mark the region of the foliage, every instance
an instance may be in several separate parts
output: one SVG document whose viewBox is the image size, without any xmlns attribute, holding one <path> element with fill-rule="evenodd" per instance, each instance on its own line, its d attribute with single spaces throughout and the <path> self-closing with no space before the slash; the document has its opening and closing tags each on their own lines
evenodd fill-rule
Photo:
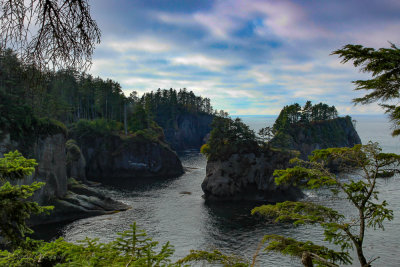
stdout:
<svg viewBox="0 0 400 267">
<path fill-rule="evenodd" d="M 147 129 L 149 126 L 149 118 L 142 104 L 137 104 L 133 113 L 130 117 L 128 123 L 128 127 L 129 131 L 134 132 L 141 130 Z"/>
<path fill-rule="evenodd" d="M 260 140 L 262 145 L 266 144 L 264 143 L 268 143 L 268 145 L 270 145 L 270 141 L 273 139 L 274 135 L 273 128 L 268 126 L 264 128 L 261 128 L 258 133 L 258 136 L 259 134 L 261 140 Z"/>
<path fill-rule="evenodd" d="M 235 256 L 230 256 L 222 254 L 219 250 L 215 250 L 212 252 L 196 250 L 191 250 L 190 254 L 179 260 L 177 263 L 198 262 L 205 262 L 213 264 L 217 264 L 221 265 L 225 267 L 246 267 L 250 265 L 245 261 Z"/>
<path fill-rule="evenodd" d="M 318 263 L 320 257 L 334 262 L 348 263 L 350 259 L 348 249 L 355 248 L 361 266 L 369 266 L 363 251 L 363 243 L 365 235 L 365 229 L 370 227 L 384 229 L 383 221 L 393 219 L 393 211 L 388 209 L 386 200 L 379 202 L 376 186 L 376 179 L 380 177 L 391 177 L 400 172 L 398 168 L 400 163 L 400 156 L 392 153 L 383 153 L 377 143 L 370 143 L 366 145 L 356 145 L 352 148 L 331 148 L 314 151 L 307 161 L 296 159 L 292 160 L 294 167 L 283 170 L 275 170 L 274 175 L 276 185 L 289 184 L 311 189 L 316 189 L 324 187 L 331 188 L 332 193 L 336 195 L 341 192 L 352 205 L 356 208 L 358 216 L 357 220 L 352 220 L 334 210 L 313 203 L 301 202 L 285 202 L 272 205 L 265 205 L 253 209 L 252 213 L 275 219 L 276 222 L 291 222 L 296 225 L 308 223 L 321 225 L 324 230 L 325 240 L 339 246 L 342 250 L 328 257 L 315 250 L 308 251 L 316 256 L 311 255 L 313 262 Z M 273 250 L 299 257 L 301 253 L 300 248 L 292 250 L 287 247 L 295 241 L 287 243 L 287 239 L 283 237 L 277 238 L 273 237 L 274 245 L 266 250 Z M 340 175 L 333 174 L 325 167 L 325 161 L 334 159 L 342 165 Z M 360 179 L 354 179 L 357 175 Z"/>
<path fill-rule="evenodd" d="M 314 121 L 333 119 L 337 117 L 338 113 L 335 107 L 331 105 L 331 107 L 326 104 L 321 103 L 314 105 L 312 105 L 311 101 L 307 101 L 303 108 L 297 103 L 290 105 L 284 107 L 281 111 L 273 126 L 273 132 L 276 133 L 279 131 L 285 131 L 289 129 L 291 125 L 300 122 L 304 123 L 308 123 Z"/>
<path fill-rule="evenodd" d="M 188 114 L 198 115 L 201 114 L 213 114 L 213 110 L 209 98 L 204 98 L 200 96 L 196 96 L 192 91 L 188 91 L 184 88 L 178 91 L 172 89 L 159 89 L 155 92 L 146 93 L 140 98 L 139 103 L 145 110 L 148 117 L 153 119 L 161 126 L 165 129 L 168 128 L 177 128 L 177 120 L 179 115 Z"/>
<path fill-rule="evenodd" d="M 400 106 L 397 104 L 385 104 L 385 102 L 392 100 L 397 101 L 400 96 L 399 92 L 400 86 L 400 71 L 399 67 L 400 63 L 400 49 L 391 43 L 391 47 L 377 49 L 364 47 L 361 45 L 353 45 L 349 44 L 331 53 L 334 55 L 338 55 L 342 60 L 342 64 L 352 60 L 354 67 L 359 67 L 362 72 L 371 73 L 373 79 L 352 81 L 356 86 L 355 90 L 365 90 L 369 92 L 362 97 L 353 99 L 354 104 L 367 104 L 375 102 L 381 102 L 380 104 L 390 116 L 394 123 L 395 128 L 392 134 L 395 136 L 400 135 Z"/>
<path fill-rule="evenodd" d="M 70 139 L 65 143 L 67 154 L 67 164 L 68 164 L 79 159 L 81 156 L 81 151 L 76 141 L 72 139 Z"/>
<path fill-rule="evenodd" d="M 78 139 L 87 137 L 102 136 L 106 136 L 110 135 L 114 132 L 122 131 L 123 127 L 121 123 L 111 120 L 107 120 L 102 118 L 100 119 L 96 119 L 91 121 L 89 120 L 82 119 L 77 122 L 71 126 L 71 132 L 78 137 Z"/>
<path fill-rule="evenodd" d="M 210 103 L 210 99 L 197 96 L 191 91 L 184 89 L 177 91 L 173 89 L 156 91 L 144 94 L 140 99 L 134 90 L 127 98 L 123 93 L 120 84 L 109 79 L 103 79 L 71 69 L 44 72 L 22 63 L 11 50 L 5 50 L 0 53 L 0 101 L 0 129 L 10 133 L 12 139 L 23 145 L 20 149 L 25 152 L 31 148 L 36 135 L 59 133 L 60 132 L 66 134 L 66 128 L 62 123 L 68 125 L 74 137 L 79 141 L 79 137 L 104 136 L 120 133 L 124 128 L 126 136 L 135 135 L 140 140 L 163 140 L 164 136 L 162 130 L 158 125 L 165 128 L 177 128 L 181 116 L 188 114 L 192 116 L 206 115 L 211 116 L 213 110 Z M 32 82 L 32 71 L 36 76 Z"/>
<path fill-rule="evenodd" d="M 10 152 L 5 154 L 3 158 L 0 158 L 0 181 L 5 182 L 6 180 L 10 180 L 21 179 L 33 173 L 35 169 L 33 168 L 37 165 L 36 160 L 32 159 L 25 159 L 19 151 Z"/>
<path fill-rule="evenodd" d="M 134 132 L 133 136 L 136 141 L 141 141 L 164 142 L 164 134 L 163 130 L 156 122 L 152 121 L 151 121 L 149 127 L 145 129 Z"/>
<path fill-rule="evenodd" d="M 209 252 L 203 251 L 193 251 L 186 257 L 173 264 L 171 257 L 174 252 L 174 248 L 168 242 L 160 247 L 158 242 L 152 240 L 144 231 L 137 228 L 136 223 L 133 223 L 128 230 L 117 234 L 120 236 L 113 241 L 108 243 L 101 243 L 96 239 L 91 239 L 87 238 L 75 244 L 67 242 L 60 238 L 52 242 L 37 241 L 27 238 L 24 244 L 17 249 L 11 252 L 7 251 L 0 251 L 0 266 L 25 266 L 29 267 L 44 266 L 133 266 L 153 266 L 158 267 L 165 266 L 190 266 L 185 263 L 204 261 L 225 264 L 224 266 L 248 266 L 244 261 L 232 256 L 227 256 L 218 251 Z"/>
<path fill-rule="evenodd" d="M 47 207 L 41 206 L 38 203 L 26 200 L 36 191 L 42 187 L 44 183 L 35 182 L 30 185 L 13 185 L 6 180 L 11 180 L 20 179 L 33 173 L 34 168 L 37 164 L 35 160 L 31 159 L 26 159 L 17 151 L 4 154 L 4 158 L 0 158 L 0 181 L 2 184 L 0 188 L 0 235 L 13 246 L 19 245 L 22 240 L 21 238 L 27 233 L 32 233 L 32 230 L 26 225 L 26 220 L 29 219 L 31 214 L 37 214 L 50 211 L 53 208 L 48 206 Z"/>
<path fill-rule="evenodd" d="M 257 152 L 259 149 L 256 137 L 254 131 L 252 130 L 238 118 L 234 120 L 227 118 L 216 116 L 211 124 L 212 128 L 210 135 L 210 137 L 207 142 L 207 146 L 205 146 L 200 150 L 211 160 L 224 159 L 235 153 Z"/>
<path fill-rule="evenodd" d="M 265 235 L 262 241 L 264 243 L 268 243 L 264 250 L 267 251 L 272 251 L 280 253 L 286 255 L 302 258 L 305 252 L 314 257 L 314 263 L 318 266 L 325 266 L 330 265 L 328 260 L 332 260 L 334 262 L 340 262 L 346 264 L 351 263 L 350 258 L 347 253 L 343 252 L 337 252 L 333 250 L 327 248 L 323 246 L 316 245 L 310 241 L 303 242 L 290 238 L 286 238 L 282 236 L 276 235 Z M 331 266 L 335 266 L 333 263 Z"/>
<path fill-rule="evenodd" d="M 66 137 L 67 133 L 67 129 L 65 125 L 61 122 L 54 119 L 48 118 L 38 118 L 40 119 L 36 119 L 34 126 L 33 124 L 34 130 L 34 132 L 39 135 L 48 135 L 60 133 L 64 134 Z"/>
</svg>

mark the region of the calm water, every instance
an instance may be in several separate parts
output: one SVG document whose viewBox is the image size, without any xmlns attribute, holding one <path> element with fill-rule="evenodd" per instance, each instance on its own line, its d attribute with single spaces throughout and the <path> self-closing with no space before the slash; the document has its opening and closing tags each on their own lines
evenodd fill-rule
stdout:
<svg viewBox="0 0 400 267">
<path fill-rule="evenodd" d="M 248 214 L 255 204 L 226 203 L 210 205 L 205 203 L 202 197 L 201 184 L 204 178 L 206 162 L 205 158 L 196 151 L 187 151 L 181 155 L 183 165 L 190 170 L 179 178 L 166 181 L 137 185 L 125 185 L 123 190 L 110 187 L 103 189 L 109 196 L 132 206 L 131 210 L 111 215 L 100 216 L 81 220 L 72 223 L 61 228 L 61 234 L 67 241 L 75 241 L 83 239 L 87 236 L 92 238 L 96 237 L 105 242 L 111 240 L 116 236 L 116 232 L 124 231 L 134 221 L 156 240 L 162 243 L 169 241 L 176 247 L 175 259 L 185 256 L 191 249 L 200 249 L 205 250 L 218 249 L 226 253 L 235 254 L 250 259 L 255 251 L 264 234 L 277 234 L 294 237 L 300 240 L 311 240 L 315 242 L 322 242 L 321 229 L 315 227 L 305 226 L 296 228 L 286 225 L 267 225 Z M 395 218 L 392 222 L 386 223 L 386 231 L 372 231 L 367 235 L 366 244 L 366 253 L 369 257 L 381 256 L 374 265 L 389 266 L 399 266 L 400 238 L 400 178 L 379 181 L 381 197 L 386 199 L 394 211 Z M 356 127 L 363 142 L 371 140 L 380 142 L 385 151 L 400 153 L 399 141 L 390 136 L 390 125 L 384 116 L 353 116 L 357 121 Z M 308 192 L 309 199 L 336 208 L 347 214 L 351 214 L 351 208 L 345 201 L 331 198 L 329 194 Z M 261 253 L 258 266 L 300 266 L 296 260 L 273 253 L 265 254 Z M 243 120 L 255 130 L 272 124 L 276 118 L 271 116 L 256 117 L 242 116 Z M 184 191 L 191 192 L 191 194 L 180 194 Z"/>
</svg>

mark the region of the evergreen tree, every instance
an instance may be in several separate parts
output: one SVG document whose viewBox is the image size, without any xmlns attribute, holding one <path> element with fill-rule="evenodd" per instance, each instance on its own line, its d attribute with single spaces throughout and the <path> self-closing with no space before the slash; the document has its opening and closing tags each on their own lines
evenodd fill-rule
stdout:
<svg viewBox="0 0 400 267">
<path fill-rule="evenodd" d="M 386 113 L 390 114 L 390 117 L 394 123 L 395 128 L 392 133 L 393 136 L 400 135 L 400 106 L 397 104 L 387 104 L 387 102 L 392 100 L 397 101 L 400 97 L 400 49 L 391 43 L 391 47 L 377 49 L 364 47 L 361 45 L 353 45 L 349 44 L 340 49 L 333 52 L 332 55 L 338 55 L 342 60 L 342 64 L 353 60 L 353 66 L 359 67 L 362 72 L 371 73 L 373 79 L 352 81 L 356 86 L 355 90 L 365 90 L 370 92 L 362 97 L 353 99 L 354 104 L 369 104 L 374 102 L 378 102 L 385 109 Z"/>
<path fill-rule="evenodd" d="M 53 207 L 47 206 L 40 206 L 38 203 L 26 200 L 36 191 L 42 187 L 44 183 L 35 182 L 30 185 L 12 185 L 10 181 L 24 178 L 26 176 L 30 175 L 34 172 L 34 168 L 37 164 L 35 160 L 31 159 L 26 159 L 17 151 L 4 154 L 4 158 L 0 158 L 0 181 L 1 185 L 0 190 L 0 236 L 4 238 L 13 247 L 15 247 L 23 242 L 23 238 L 26 233 L 32 233 L 32 230 L 26 225 L 26 220 L 29 219 L 31 214 L 37 214 L 50 211 Z"/>
<path fill-rule="evenodd" d="M 291 161 L 296 166 L 283 170 L 275 170 L 274 175 L 276 185 L 293 185 L 311 189 L 316 189 L 324 187 L 329 187 L 335 196 L 342 192 L 355 209 L 356 219 L 347 217 L 332 209 L 310 202 L 296 202 L 288 201 L 271 205 L 264 205 L 253 209 L 252 213 L 275 219 L 276 222 L 291 222 L 295 225 L 308 224 L 320 224 L 324 230 L 325 240 L 339 246 L 341 251 L 337 252 L 326 247 L 314 244 L 308 240 L 304 242 L 276 235 L 268 235 L 264 237 L 264 242 L 269 242 L 266 250 L 278 252 L 301 258 L 304 266 L 313 266 L 313 263 L 328 266 L 337 266 L 336 263 L 349 264 L 351 260 L 348 250 L 352 248 L 356 250 L 359 262 L 362 267 L 368 267 L 374 259 L 367 261 L 363 248 L 366 229 L 370 227 L 384 229 L 383 221 L 393 219 L 393 211 L 387 208 L 387 202 L 378 200 L 377 181 L 380 177 L 391 177 L 399 173 L 400 156 L 392 153 L 382 153 L 381 148 L 375 143 L 370 143 L 366 145 L 357 145 L 352 148 L 331 148 L 314 151 L 308 162 L 297 159 Z M 334 174 L 327 169 L 325 162 L 335 161 L 340 163 L 341 174 Z M 353 176 L 362 176 L 357 179 Z"/>
</svg>

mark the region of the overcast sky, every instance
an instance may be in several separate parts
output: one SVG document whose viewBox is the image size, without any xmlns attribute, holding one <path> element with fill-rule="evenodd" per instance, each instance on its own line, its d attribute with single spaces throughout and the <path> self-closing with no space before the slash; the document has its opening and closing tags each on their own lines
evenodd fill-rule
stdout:
<svg viewBox="0 0 400 267">
<path fill-rule="evenodd" d="M 400 0 L 271 0 L 181 1 L 167 0 L 163 1 L 147 0 L 91 0 L 91 10 L 102 31 L 102 42 L 95 50 L 93 66 L 89 73 L 118 81 L 127 95 L 134 90 L 141 93 L 162 88 L 186 88 L 211 99 L 213 106 L 218 109 L 223 109 L 232 114 L 277 114 L 283 106 L 297 102 L 303 104 L 307 99 L 316 102 L 325 102 L 338 108 L 340 114 L 383 114 L 382 110 L 375 105 L 353 107 L 351 99 L 358 96 L 351 81 L 370 76 L 359 72 L 350 64 L 341 64 L 337 56 L 330 56 L 331 52 L 347 44 L 358 44 L 376 48 L 389 46 L 388 40 L 400 46 Z"/>
</svg>

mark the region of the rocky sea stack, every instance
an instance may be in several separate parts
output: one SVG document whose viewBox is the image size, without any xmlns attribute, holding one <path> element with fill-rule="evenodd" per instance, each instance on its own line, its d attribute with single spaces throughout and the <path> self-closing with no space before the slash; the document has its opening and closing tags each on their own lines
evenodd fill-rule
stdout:
<svg viewBox="0 0 400 267">
<path fill-rule="evenodd" d="M 361 140 L 355 128 L 354 128 L 352 120 L 350 116 L 338 117 L 334 119 L 315 121 L 304 123 L 299 122 L 288 127 L 283 131 L 279 132 L 271 142 L 272 144 L 276 146 L 299 151 L 301 158 L 306 160 L 313 150 L 322 149 L 333 147 L 352 147 L 357 144 L 361 144 Z"/>
<path fill-rule="evenodd" d="M 275 169 L 286 169 L 289 165 L 289 160 L 296 155 L 292 152 L 269 149 L 263 153 L 254 153 L 232 154 L 227 160 L 215 160 L 207 162 L 206 172 L 206 176 L 202 184 L 205 200 L 217 200 L 221 201 L 228 200 L 240 200 L 261 201 L 278 202 L 288 200 L 294 200 L 304 196 L 300 189 L 289 186 L 275 186 L 273 174 Z"/>
<path fill-rule="evenodd" d="M 233 120 L 229 118 L 218 117 L 212 122 L 213 129 L 207 144 L 202 147 L 202 151 L 208 158 L 206 170 L 206 176 L 202 184 L 205 200 L 249 200 L 277 202 L 300 199 L 303 195 L 300 189 L 289 186 L 276 186 L 272 172 L 277 169 L 285 169 L 289 167 L 290 158 L 299 157 L 306 160 L 313 150 L 334 147 L 352 147 L 361 142 L 350 117 L 337 117 L 337 112 L 335 108 L 322 103 L 312 106 L 310 101 L 302 111 L 298 104 L 284 107 L 276 121 L 273 127 L 268 127 L 260 130 L 260 136 L 265 138 L 257 137 L 253 131 L 239 119 Z M 272 141 L 264 137 L 270 133 L 276 133 Z M 337 170 L 336 162 L 330 162 L 330 169 Z"/>
</svg>

